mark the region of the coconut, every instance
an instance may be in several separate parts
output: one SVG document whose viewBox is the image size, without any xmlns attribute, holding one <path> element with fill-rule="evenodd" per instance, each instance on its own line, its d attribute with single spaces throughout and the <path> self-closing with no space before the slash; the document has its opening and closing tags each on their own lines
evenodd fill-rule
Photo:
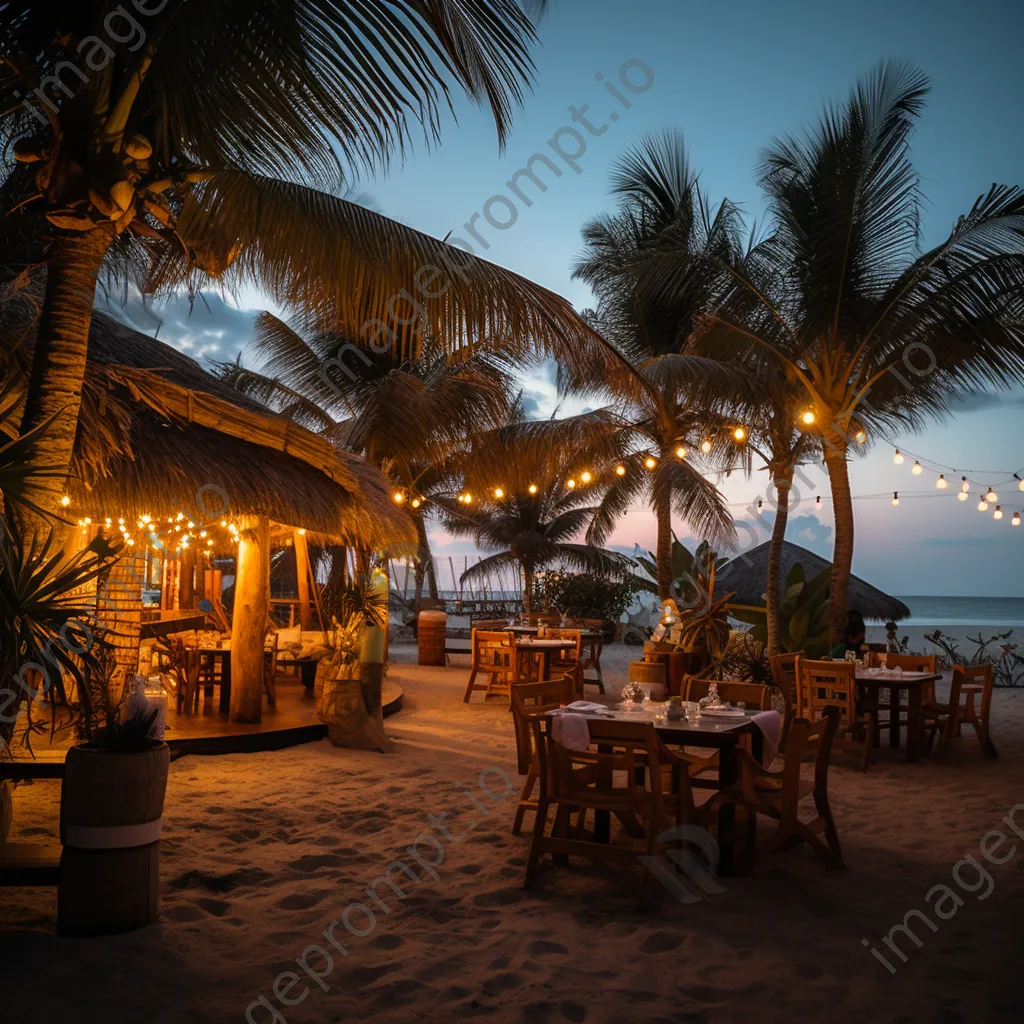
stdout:
<svg viewBox="0 0 1024 1024">
<path fill-rule="evenodd" d="M 151 156 L 153 149 L 151 143 L 143 135 L 135 134 L 124 145 L 124 151 L 127 156 L 134 160 L 143 160 Z"/>
<path fill-rule="evenodd" d="M 43 154 L 41 145 L 37 140 L 30 138 L 23 138 L 18 140 L 14 143 L 13 150 L 15 158 L 18 162 L 27 163 L 37 162 L 43 159 Z"/>
<path fill-rule="evenodd" d="M 135 197 L 135 192 L 133 187 L 129 181 L 118 181 L 110 188 L 110 197 L 119 212 L 127 210 L 132 203 Z"/>
</svg>

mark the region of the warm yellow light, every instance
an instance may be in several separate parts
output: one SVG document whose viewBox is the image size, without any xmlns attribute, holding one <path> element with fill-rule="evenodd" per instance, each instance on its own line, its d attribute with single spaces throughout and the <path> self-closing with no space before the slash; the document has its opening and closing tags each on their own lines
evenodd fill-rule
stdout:
<svg viewBox="0 0 1024 1024">
<path fill-rule="evenodd" d="M 941 473 L 936 481 L 936 489 L 946 489 L 948 486 L 948 482 L 942 473 Z"/>
<path fill-rule="evenodd" d="M 1019 491 L 1024 491 L 1024 479 L 1019 479 L 1018 486 Z"/>
<path fill-rule="evenodd" d="M 394 493 L 393 499 L 396 503 L 400 504 L 404 502 L 405 498 L 404 494 L 399 491 Z"/>
<path fill-rule="evenodd" d="M 500 487 L 496 487 L 494 490 L 494 495 L 495 499 L 500 500 L 505 496 L 504 490 Z"/>
<path fill-rule="evenodd" d="M 183 513 L 179 512 L 176 517 L 176 520 L 180 522 L 181 521 L 185 518 Z"/>
<path fill-rule="evenodd" d="M 966 491 L 962 491 L 957 494 L 958 500 L 963 501 L 967 500 L 969 496 Z"/>
<path fill-rule="evenodd" d="M 964 494 L 969 493 L 970 485 L 966 476 L 962 476 L 961 490 Z"/>
<path fill-rule="evenodd" d="M 421 504 L 421 500 L 417 497 L 418 498 L 414 498 L 411 504 L 413 508 L 419 508 Z"/>
<path fill-rule="evenodd" d="M 657 463 L 655 458 L 651 456 L 645 457 L 644 464 L 648 470 L 652 470 L 656 467 Z"/>
<path fill-rule="evenodd" d="M 227 527 L 227 525 L 228 525 L 226 520 L 221 520 L 220 525 L 222 527 Z"/>
<path fill-rule="evenodd" d="M 801 416 L 801 420 L 803 424 L 809 426 L 814 424 L 816 420 L 816 416 L 814 412 L 810 410 L 806 410 Z"/>
<path fill-rule="evenodd" d="M 213 542 L 212 539 L 208 539 L 206 543 L 208 547 L 212 546 Z"/>
<path fill-rule="evenodd" d="M 92 521 L 90 517 L 86 516 L 84 519 L 84 524 L 87 525 L 91 525 Z"/>
<path fill-rule="evenodd" d="M 573 478 L 569 478 L 566 482 L 566 487 L 571 490 L 576 487 L 576 480 Z"/>
<path fill-rule="evenodd" d="M 747 435 L 746 429 L 740 426 L 735 428 L 733 432 L 733 436 L 736 441 L 740 442 L 744 441 Z"/>
<path fill-rule="evenodd" d="M 71 504 L 71 499 L 69 495 L 65 494 L 60 498 L 60 503 L 63 507 L 67 507 Z"/>
<path fill-rule="evenodd" d="M 1019 512 L 1015 512 L 1011 519 L 1011 525 L 1015 527 L 1020 526 L 1021 522 L 1021 516 Z"/>
<path fill-rule="evenodd" d="M 528 486 L 528 493 L 534 495 L 538 492 L 538 488 L 536 484 L 532 483 Z"/>
<path fill-rule="evenodd" d="M 126 541 L 126 542 L 128 546 L 134 546 L 135 542 L 134 538 L 128 537 L 127 536 Z"/>
<path fill-rule="evenodd" d="M 862 429 L 855 432 L 855 441 L 859 444 L 865 444 L 867 437 L 866 432 Z"/>
<path fill-rule="evenodd" d="M 202 539 L 207 537 L 207 531 L 205 530 L 201 530 L 199 535 Z"/>
<path fill-rule="evenodd" d="M 82 519 L 78 519 L 77 524 L 81 527 L 85 525 L 84 520 Z"/>
<path fill-rule="evenodd" d="M 305 536 L 307 532 L 305 528 L 299 528 L 297 531 L 298 535 L 303 536 Z"/>
<path fill-rule="evenodd" d="M 985 500 L 991 503 L 996 502 L 998 498 L 997 494 L 990 488 L 985 496 Z"/>
<path fill-rule="evenodd" d="M 141 522 L 148 525 L 152 521 L 150 515 L 145 515 L 141 517 Z"/>
<path fill-rule="evenodd" d="M 1003 517 L 1003 513 L 1000 505 L 997 505 L 994 514 L 993 518 L 1000 521 Z"/>
<path fill-rule="evenodd" d="M 615 471 L 616 475 L 621 477 L 626 474 L 626 469 L 624 465 L 620 464 L 616 466 Z"/>
<path fill-rule="evenodd" d="M 923 472 L 923 468 L 919 461 L 915 460 L 912 470 L 913 475 L 919 475 Z"/>
<path fill-rule="evenodd" d="M 897 447 L 894 454 L 894 464 L 903 464 L 904 458 L 902 454 Z"/>
<path fill-rule="evenodd" d="M 899 499 L 898 492 L 894 492 L 894 496 L 891 503 L 894 507 L 899 505 Z"/>
<path fill-rule="evenodd" d="M 683 445 L 679 445 L 675 450 L 675 454 L 677 458 L 681 459 L 685 459 L 687 456 L 687 448 Z"/>
<path fill-rule="evenodd" d="M 591 483 L 592 478 L 592 474 L 588 471 L 584 471 L 581 475 L 581 481 L 585 484 Z"/>
<path fill-rule="evenodd" d="M 977 506 L 978 510 L 983 512 L 987 510 L 989 506 L 986 500 L 982 499 Z"/>
<path fill-rule="evenodd" d="M 467 505 L 471 503 L 473 499 L 471 493 L 467 492 L 464 497 L 464 500 Z"/>
<path fill-rule="evenodd" d="M 191 520 L 187 522 L 187 526 L 189 529 L 193 529 L 195 525 L 193 521 L 192 522 Z"/>
<path fill-rule="evenodd" d="M 708 438 L 702 441 L 700 447 L 701 451 L 705 454 L 711 453 L 712 447 L 712 443 Z"/>
</svg>

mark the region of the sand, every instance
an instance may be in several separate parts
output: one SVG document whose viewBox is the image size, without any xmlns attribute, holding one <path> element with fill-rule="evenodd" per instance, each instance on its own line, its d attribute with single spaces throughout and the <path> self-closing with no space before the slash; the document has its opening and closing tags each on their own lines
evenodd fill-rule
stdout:
<svg viewBox="0 0 1024 1024">
<path fill-rule="evenodd" d="M 948 758 L 911 765 L 886 750 L 866 774 L 840 755 L 831 774 L 832 800 L 849 869 L 828 874 L 805 847 L 763 859 L 750 877 L 727 879 L 725 893 L 685 905 L 667 894 L 647 915 L 635 911 L 638 872 L 576 863 L 569 869 L 543 868 L 538 890 L 521 890 L 528 840 L 509 831 L 519 785 L 509 713 L 498 702 L 461 704 L 465 669 L 415 669 L 409 649 L 398 647 L 391 673 L 406 689 L 406 708 L 386 723 L 398 746 L 392 757 L 335 749 L 325 742 L 268 754 L 182 758 L 171 765 L 164 832 L 162 921 L 157 927 L 105 940 L 57 940 L 53 890 L 0 890 L 0 966 L 5 1021 L 94 1020 L 114 1024 L 250 1021 L 327 1022 L 350 1021 L 641 1022 L 831 1020 L 933 1022 L 1020 1020 L 1024 1005 L 1019 975 L 1024 887 L 1024 840 L 1010 833 L 1014 854 L 998 867 L 981 857 L 980 842 L 1024 797 L 1024 691 L 996 692 L 993 735 L 1002 757 L 988 763 L 969 737 Z M 952 918 L 915 926 L 923 945 L 899 938 L 906 963 L 889 954 L 893 975 L 861 943 L 886 951 L 880 940 L 910 909 L 930 910 L 924 895 L 937 884 L 950 885 L 963 901 Z M 39 783 L 17 789 L 13 838 L 55 833 L 58 783 Z M 415 870 L 419 883 L 394 873 L 405 899 L 381 883 L 376 890 L 386 911 L 363 892 L 397 856 Z M 966 852 L 988 868 L 991 882 L 969 893 L 977 876 L 968 863 L 952 873 Z M 631 653 L 612 649 L 607 660 L 621 670 Z M 322 987 L 295 963 L 304 953 L 311 972 L 323 974 Z M 347 950 L 344 956 L 323 934 L 336 920 L 332 935 Z M 312 944 L 331 952 L 329 966 Z M 1024 805 L 1015 818 L 1024 833 Z"/>
</svg>

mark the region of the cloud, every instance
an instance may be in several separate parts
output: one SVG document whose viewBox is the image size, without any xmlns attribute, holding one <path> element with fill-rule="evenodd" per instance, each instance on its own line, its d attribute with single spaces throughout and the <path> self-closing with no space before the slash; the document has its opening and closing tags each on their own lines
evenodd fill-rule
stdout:
<svg viewBox="0 0 1024 1024">
<path fill-rule="evenodd" d="M 975 391 L 967 391 L 952 395 L 948 399 L 950 411 L 974 412 L 1003 407 L 1019 407 L 1024 406 L 1024 395 L 1019 390 L 1009 393 L 994 393 Z"/>
<path fill-rule="evenodd" d="M 145 301 L 138 295 L 130 296 L 125 304 L 109 302 L 105 307 L 106 311 L 135 329 L 158 339 L 198 360 L 210 358 L 222 361 L 233 360 L 250 339 L 257 310 L 236 308 L 217 293 L 201 293 L 191 305 L 186 294 L 159 301 Z"/>
</svg>

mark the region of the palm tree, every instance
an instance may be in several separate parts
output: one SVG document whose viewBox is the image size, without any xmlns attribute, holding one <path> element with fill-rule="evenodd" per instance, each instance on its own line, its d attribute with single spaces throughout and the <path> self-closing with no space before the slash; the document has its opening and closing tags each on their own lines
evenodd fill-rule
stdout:
<svg viewBox="0 0 1024 1024">
<path fill-rule="evenodd" d="M 821 446 L 831 485 L 836 528 L 830 596 L 829 632 L 833 643 L 843 635 L 854 540 L 854 521 L 847 460 L 860 439 L 896 425 L 918 428 L 930 417 L 943 414 L 953 393 L 986 385 L 1003 387 L 1024 377 L 1024 194 L 1018 187 L 992 186 L 956 224 L 947 239 L 928 251 L 920 252 L 921 189 L 910 158 L 910 136 L 929 86 L 920 70 L 889 62 L 861 81 L 845 105 L 828 110 L 816 130 L 803 137 L 778 140 L 763 155 L 760 180 L 770 207 L 772 236 L 756 247 L 747 266 L 730 267 L 736 287 L 705 324 L 699 347 L 724 358 L 754 358 L 780 367 L 799 390 L 807 423 Z M 777 285 L 769 295 L 758 283 L 768 279 Z"/>
<path fill-rule="evenodd" d="M 219 365 L 218 375 L 244 393 L 328 437 L 334 444 L 375 464 L 392 480 L 417 528 L 416 598 L 420 596 L 428 568 L 433 596 L 437 593 L 426 523 L 431 495 L 451 491 L 450 458 L 464 447 L 471 431 L 491 429 L 501 423 L 508 412 L 512 390 L 508 364 L 500 355 L 478 352 L 452 364 L 429 338 L 419 357 L 399 362 L 394 352 L 364 354 L 355 374 L 336 372 L 326 377 L 320 372 L 325 360 L 345 342 L 336 332 L 322 332 L 305 339 L 295 329 L 267 312 L 257 318 L 251 348 L 259 367 L 251 371 L 238 362 Z"/>
<path fill-rule="evenodd" d="M 257 283 L 282 305 L 304 310 L 310 322 L 345 330 L 362 347 L 381 341 L 376 314 L 393 302 L 392 322 L 381 325 L 401 358 L 416 354 L 425 328 L 453 353 L 489 341 L 520 348 L 589 338 L 567 302 L 512 274 L 338 197 L 354 169 L 380 167 L 409 143 L 416 125 L 434 142 L 454 84 L 492 111 L 501 143 L 532 75 L 530 18 L 516 0 L 368 0 L 359 4 L 326 4 L 305 0 L 204 0 L 201 12 L 186 0 L 169 0 L 139 19 L 139 32 L 121 41 L 104 26 L 119 8 L 114 0 L 9 0 L 0 27 L 0 152 L 13 151 L 17 163 L 0 170 L 0 204 L 6 239 L 18 237 L 25 246 L 18 262 L 46 261 L 47 280 L 22 427 L 26 431 L 55 416 L 49 440 L 54 460 L 67 471 L 75 437 L 94 291 L 101 272 L 136 281 L 147 291 L 197 287 L 212 277 L 234 284 Z M 35 481 L 35 503 L 56 510 L 62 486 L 58 477 Z M 393 304 L 413 295 L 415 312 Z"/>
<path fill-rule="evenodd" d="M 595 471 L 616 457 L 618 438 L 616 421 L 603 410 L 558 420 L 527 421 L 520 401 L 516 402 L 504 426 L 472 436 L 468 451 L 456 461 L 463 486 L 461 502 L 452 497 L 439 499 L 446 529 L 456 536 L 470 536 L 482 550 L 495 552 L 462 573 L 462 582 L 484 579 L 509 567 L 522 579 L 524 609 L 529 613 L 537 570 L 558 564 L 574 570 L 613 573 L 627 573 L 632 562 L 623 555 L 575 540 L 582 535 L 597 509 L 595 504 L 612 475 Z"/>
<path fill-rule="evenodd" d="M 731 437 L 722 394 L 736 390 L 738 378 L 730 366 L 679 353 L 699 316 L 713 303 L 727 281 L 716 261 L 728 259 L 737 247 L 738 212 L 726 201 L 713 211 L 688 163 L 681 136 L 669 132 L 648 137 L 619 160 L 613 171 L 613 193 L 621 198 L 617 212 L 591 220 L 583 228 L 585 247 L 573 275 L 591 285 L 599 301 L 590 321 L 621 356 L 604 379 L 622 403 L 624 442 L 632 454 L 622 462 L 622 471 L 608 487 L 587 536 L 594 543 L 603 543 L 625 510 L 648 491 L 657 517 L 657 565 L 659 597 L 672 596 L 672 510 L 703 535 L 719 543 L 732 543 L 735 527 L 718 490 L 693 464 L 710 433 Z M 656 253 L 667 238 L 671 241 L 674 260 L 667 281 L 653 288 L 647 280 L 654 265 L 665 266 Z"/>
</svg>

